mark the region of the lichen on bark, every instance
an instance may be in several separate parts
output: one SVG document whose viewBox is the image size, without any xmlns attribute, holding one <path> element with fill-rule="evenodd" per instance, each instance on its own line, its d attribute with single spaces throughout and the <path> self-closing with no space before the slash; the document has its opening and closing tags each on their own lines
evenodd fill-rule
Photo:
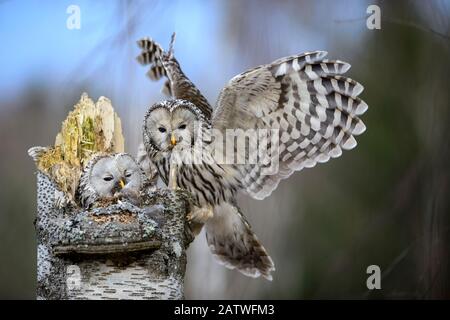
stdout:
<svg viewBox="0 0 450 320">
<path fill-rule="evenodd" d="M 120 120 L 108 99 L 102 97 L 95 103 L 84 93 L 79 102 L 63 123 L 61 132 L 57 135 L 54 147 L 32 147 L 29 152 L 37 166 L 37 212 L 36 227 L 38 246 L 37 299 L 183 299 L 183 288 L 186 263 L 186 248 L 194 238 L 186 224 L 188 197 L 184 192 L 164 189 L 143 189 L 140 207 L 120 201 L 88 210 L 82 208 L 73 200 L 83 167 L 94 154 L 124 152 L 124 142 Z M 60 202 L 61 193 L 71 201 Z"/>
</svg>

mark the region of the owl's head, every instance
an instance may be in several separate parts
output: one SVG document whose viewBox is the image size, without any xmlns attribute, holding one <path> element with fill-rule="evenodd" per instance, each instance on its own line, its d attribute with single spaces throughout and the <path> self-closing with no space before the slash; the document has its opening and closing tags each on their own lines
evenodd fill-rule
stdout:
<svg viewBox="0 0 450 320">
<path fill-rule="evenodd" d="M 204 122 L 204 118 L 200 110 L 193 104 L 185 100 L 177 99 L 173 100 L 168 100 L 157 103 L 150 107 L 145 117 L 143 130 L 144 138 L 144 142 L 148 150 L 159 152 L 170 152 L 173 150 L 179 150 L 193 146 L 199 128 Z"/>
<path fill-rule="evenodd" d="M 133 157 L 128 154 L 122 153 L 110 155 L 101 155 L 93 158 L 87 165 L 81 177 L 78 193 L 82 207 L 88 207 L 94 202 L 100 199 L 104 199 L 109 198 L 123 194 L 127 195 L 132 194 L 138 194 L 145 182 L 145 176 L 142 170 Z"/>
</svg>

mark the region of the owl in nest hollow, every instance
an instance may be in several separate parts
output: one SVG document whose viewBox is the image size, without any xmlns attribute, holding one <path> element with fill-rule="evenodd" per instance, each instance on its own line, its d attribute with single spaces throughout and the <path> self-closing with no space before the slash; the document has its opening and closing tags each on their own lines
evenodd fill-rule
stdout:
<svg viewBox="0 0 450 320">
<path fill-rule="evenodd" d="M 308 168 L 340 156 L 343 150 L 353 149 L 357 144 L 354 137 L 363 133 L 366 128 L 360 117 L 369 106 L 357 96 L 364 90 L 362 85 L 344 75 L 350 68 L 350 64 L 337 60 L 327 60 L 325 51 L 308 52 L 279 59 L 269 64 L 256 67 L 236 76 L 222 89 L 214 110 L 203 95 L 185 75 L 173 54 L 174 35 L 167 53 L 157 43 L 147 38 L 137 41 L 142 51 L 138 58 L 140 64 L 151 65 L 148 75 L 154 81 L 166 76 L 163 90 L 174 99 L 157 103 L 151 106 L 145 116 L 143 130 L 144 142 L 148 156 L 156 166 L 160 176 L 164 182 L 187 190 L 192 194 L 194 205 L 189 217 L 190 221 L 204 226 L 208 245 L 214 256 L 228 268 L 236 269 L 248 276 L 272 279 L 271 272 L 275 270 L 273 261 L 258 239 L 236 203 L 237 193 L 244 193 L 256 199 L 263 199 L 269 196 L 282 179 L 288 178 L 293 172 Z"/>
<path fill-rule="evenodd" d="M 102 206 L 113 203 L 119 200 L 126 201 L 138 206 L 140 202 L 140 192 L 146 183 L 147 178 L 144 172 L 132 156 L 125 153 L 119 153 L 113 154 L 98 155 L 89 161 L 83 170 L 77 192 L 77 197 L 82 207 L 87 209 L 93 206 Z"/>
</svg>

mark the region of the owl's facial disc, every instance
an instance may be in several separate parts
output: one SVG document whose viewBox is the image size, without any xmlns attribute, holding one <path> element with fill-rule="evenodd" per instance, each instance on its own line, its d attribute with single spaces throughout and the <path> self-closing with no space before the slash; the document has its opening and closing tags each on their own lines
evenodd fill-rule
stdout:
<svg viewBox="0 0 450 320">
<path fill-rule="evenodd" d="M 116 157 L 115 161 L 119 172 L 119 177 L 118 184 L 120 191 L 124 189 L 130 189 L 135 191 L 139 191 L 143 182 L 142 180 L 140 168 L 134 159 L 127 154 Z"/>
<path fill-rule="evenodd" d="M 193 142 L 193 136 L 196 119 L 195 115 L 186 107 L 180 106 L 171 111 L 164 108 L 158 108 L 153 111 L 147 119 L 146 128 L 153 141 L 158 147 L 162 151 L 170 152 L 174 149 L 178 149 L 189 148 Z"/>
<path fill-rule="evenodd" d="M 112 196 L 118 182 L 120 174 L 117 169 L 114 165 L 114 161 L 109 157 L 106 157 L 99 160 L 95 165 L 92 170 L 90 180 L 90 184 L 94 189 L 97 194 L 101 197 L 105 197 Z"/>
<path fill-rule="evenodd" d="M 193 144 L 196 120 L 195 115 L 188 109 L 182 106 L 181 106 L 172 111 L 172 121 L 171 119 L 172 131 L 171 144 L 176 148 L 182 149 L 183 148 L 190 148 Z"/>
<path fill-rule="evenodd" d="M 106 157 L 101 159 L 96 163 L 91 172 L 90 184 L 94 189 L 97 194 L 101 197 L 109 197 L 114 196 L 117 192 L 121 192 L 124 189 L 129 189 L 139 191 L 141 187 L 142 181 L 139 167 L 131 156 L 127 155 L 119 155 L 114 157 Z"/>
</svg>

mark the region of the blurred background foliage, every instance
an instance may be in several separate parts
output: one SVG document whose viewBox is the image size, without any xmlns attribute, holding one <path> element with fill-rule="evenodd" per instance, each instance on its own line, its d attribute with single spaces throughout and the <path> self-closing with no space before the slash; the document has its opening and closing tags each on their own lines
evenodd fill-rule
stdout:
<svg viewBox="0 0 450 320">
<path fill-rule="evenodd" d="M 186 298 L 272 298 L 276 299 L 357 298 L 450 298 L 449 229 L 449 159 L 450 1 L 323 1 L 73 1 L 30 1 L 6 0 L 0 2 L 0 132 L 1 136 L 0 239 L 0 298 L 35 298 L 36 246 L 33 223 L 36 208 L 35 167 L 25 152 L 33 145 L 52 145 L 62 121 L 84 90 L 95 100 L 102 95 L 109 97 L 123 121 L 127 152 L 135 154 L 141 138 L 141 122 L 148 105 L 164 98 L 159 91 L 162 83 L 152 83 L 145 76 L 146 70 L 138 65 L 136 40 L 148 35 L 167 47 L 172 31 L 178 32 L 174 51 L 185 71 L 213 103 L 219 91 L 231 77 L 251 67 L 306 50 L 327 50 L 330 58 L 338 58 L 353 64 L 348 74 L 366 87 L 362 96 L 370 108 L 363 118 L 369 130 L 358 139 L 358 148 L 333 161 L 296 174 L 281 184 L 269 199 L 259 201 L 243 198 L 241 204 L 258 235 L 273 257 L 277 268 L 273 282 L 251 279 L 217 265 L 209 254 L 202 234 L 189 249 L 189 260 L 186 287 Z M 382 269 L 381 290 L 368 291 L 366 285 L 366 268 L 374 263 Z M 381 7 L 381 30 L 368 30 L 366 26 L 366 9 L 372 3 Z M 81 30 L 66 29 L 67 6 L 77 4 L 81 11 Z"/>
</svg>

